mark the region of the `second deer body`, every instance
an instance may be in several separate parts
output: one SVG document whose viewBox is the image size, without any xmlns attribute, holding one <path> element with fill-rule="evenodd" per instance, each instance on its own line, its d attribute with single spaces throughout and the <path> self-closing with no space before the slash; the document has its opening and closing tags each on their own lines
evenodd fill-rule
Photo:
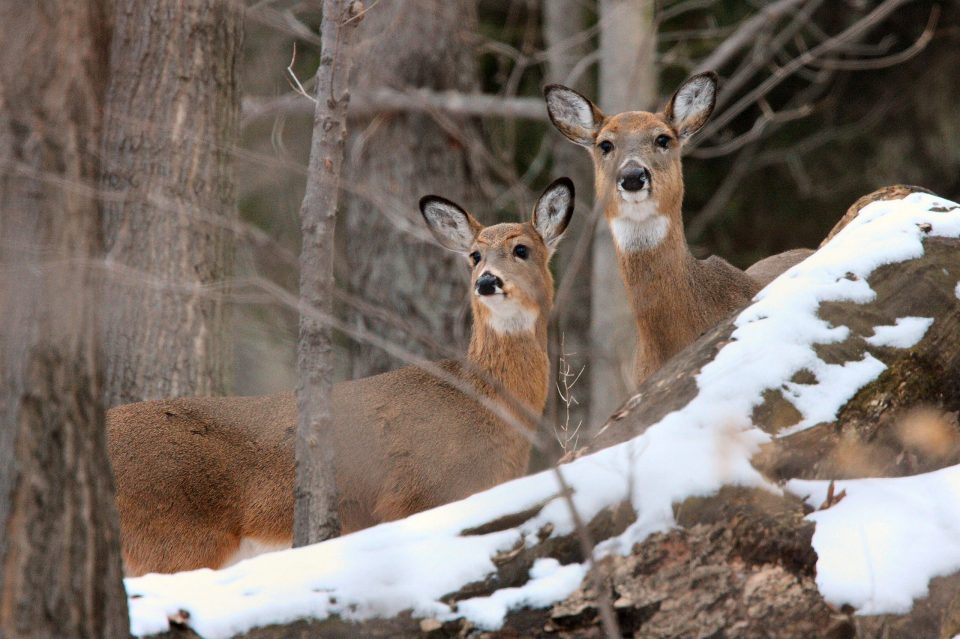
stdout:
<svg viewBox="0 0 960 639">
<path fill-rule="evenodd" d="M 334 442 L 341 517 L 344 533 L 402 517 L 460 498 L 521 475 L 526 469 L 536 417 L 543 412 L 548 390 L 547 323 L 554 293 L 548 262 L 573 212 L 573 186 L 563 178 L 543 192 L 531 222 L 482 227 L 471 215 L 441 197 L 424 198 L 420 210 L 440 244 L 467 256 L 472 272 L 473 331 L 466 360 L 437 362 L 444 376 L 413 366 L 337 385 L 333 388 Z M 123 552 L 127 575 L 221 566 L 268 549 L 290 547 L 292 533 L 297 409 L 293 393 L 258 397 L 190 398 L 142 402 L 110 409 L 107 418 L 109 452 L 116 480 Z M 482 398 L 499 402 L 518 418 L 508 421 L 486 407 Z"/>
<path fill-rule="evenodd" d="M 746 305 L 763 284 L 807 255 L 809 251 L 790 252 L 781 258 L 768 258 L 745 273 L 717 256 L 700 261 L 691 254 L 685 238 L 681 210 L 684 188 L 681 164 L 681 148 L 686 141 L 703 126 L 714 108 L 717 80 L 715 74 L 709 73 L 692 77 L 678 89 L 661 113 L 634 111 L 607 116 L 587 98 L 561 85 L 547 85 L 545 95 L 550 118 L 561 134 L 590 151 L 594 163 L 596 196 L 602 207 L 614 241 L 621 273 L 629 293 L 637 324 L 638 341 L 635 365 L 635 382 L 640 383 L 701 334 L 731 312 Z"/>
</svg>

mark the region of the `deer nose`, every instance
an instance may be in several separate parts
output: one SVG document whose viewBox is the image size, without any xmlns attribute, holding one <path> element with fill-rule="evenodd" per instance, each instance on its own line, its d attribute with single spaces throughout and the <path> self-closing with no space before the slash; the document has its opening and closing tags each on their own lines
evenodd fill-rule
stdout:
<svg viewBox="0 0 960 639">
<path fill-rule="evenodd" d="M 498 277 L 489 272 L 485 272 L 477 279 L 476 286 L 477 294 L 485 296 L 494 295 L 498 287 L 502 288 L 503 284 L 502 280 Z"/>
<path fill-rule="evenodd" d="M 621 172 L 619 179 L 619 185 L 623 190 L 633 192 L 641 190 L 646 187 L 649 182 L 649 173 L 646 168 L 635 165 L 625 167 Z"/>
</svg>

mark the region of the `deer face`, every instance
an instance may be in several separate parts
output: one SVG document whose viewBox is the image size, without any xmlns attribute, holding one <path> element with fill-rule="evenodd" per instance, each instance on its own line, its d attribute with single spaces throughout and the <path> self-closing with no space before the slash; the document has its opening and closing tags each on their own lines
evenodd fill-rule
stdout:
<svg viewBox="0 0 960 639">
<path fill-rule="evenodd" d="M 546 86 L 545 96 L 550 117 L 557 129 L 571 140 L 589 149 L 594 162 L 596 195 L 603 207 L 615 241 L 622 252 L 633 252 L 657 246 L 666 236 L 672 226 L 680 228 L 683 182 L 680 156 L 682 144 L 706 123 L 715 103 L 717 75 L 709 73 L 695 76 L 679 87 L 663 111 L 656 113 L 636 111 L 607 116 L 595 105 L 577 92 L 559 85 Z"/>
<path fill-rule="evenodd" d="M 566 178 L 560 178 L 548 187 L 537 202 L 530 221 L 522 223 L 506 223 L 484 227 L 472 216 L 454 203 L 436 196 L 427 196 L 421 200 L 420 207 L 428 226 L 440 244 L 465 256 L 471 268 L 472 300 L 475 322 L 486 324 L 498 333 L 507 334 L 534 330 L 537 320 L 548 311 L 552 303 L 553 281 L 549 269 L 549 261 L 566 229 L 574 209 L 574 190 L 572 182 Z"/>
</svg>

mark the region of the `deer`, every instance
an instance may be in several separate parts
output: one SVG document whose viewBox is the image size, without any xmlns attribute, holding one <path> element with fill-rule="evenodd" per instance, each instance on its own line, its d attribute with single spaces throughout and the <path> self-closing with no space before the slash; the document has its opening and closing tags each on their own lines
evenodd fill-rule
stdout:
<svg viewBox="0 0 960 639">
<path fill-rule="evenodd" d="M 714 107 L 718 82 L 716 73 L 708 72 L 693 76 L 680 85 L 660 112 L 631 111 L 609 116 L 587 98 L 564 85 L 550 84 L 543 89 L 550 121 L 567 139 L 590 150 L 594 166 L 596 194 L 611 232 L 621 274 L 628 291 L 636 323 L 638 339 L 634 367 L 635 383 L 639 385 L 674 355 L 734 310 L 744 307 L 759 290 L 780 273 L 809 255 L 810 250 L 798 249 L 762 260 L 744 272 L 716 255 L 703 260 L 693 257 L 685 238 L 681 209 L 684 189 L 680 152 L 687 141 L 705 125 Z"/>
<path fill-rule="evenodd" d="M 470 270 L 472 329 L 466 358 L 435 362 L 442 375 L 410 365 L 375 376 L 334 384 L 332 394 L 334 460 L 343 534 L 393 520 L 460 499 L 526 473 L 533 436 L 546 402 L 549 386 L 547 328 L 554 294 L 549 262 L 568 226 L 574 209 L 574 185 L 567 177 L 554 181 L 539 197 L 529 221 L 484 226 L 462 207 L 436 195 L 420 200 L 420 213 L 439 245 L 465 256 Z M 293 392 L 253 397 L 195 397 L 146 401 L 111 408 L 107 414 L 108 451 L 115 477 L 123 559 L 127 575 L 224 567 L 254 555 L 291 547 L 293 526 L 297 405 Z M 489 401 L 506 407 L 507 413 L 490 409 Z"/>
</svg>

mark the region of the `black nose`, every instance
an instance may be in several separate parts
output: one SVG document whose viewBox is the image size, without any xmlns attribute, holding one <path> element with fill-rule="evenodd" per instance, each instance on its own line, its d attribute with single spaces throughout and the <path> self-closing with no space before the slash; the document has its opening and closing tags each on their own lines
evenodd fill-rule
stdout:
<svg viewBox="0 0 960 639">
<path fill-rule="evenodd" d="M 649 183 L 649 173 L 646 168 L 638 166 L 628 166 L 621 171 L 619 181 L 619 185 L 623 190 L 632 192 L 641 190 Z"/>
<path fill-rule="evenodd" d="M 502 280 L 498 277 L 489 272 L 484 272 L 477 280 L 476 285 L 476 289 L 479 295 L 489 296 L 495 294 L 497 287 L 502 288 L 503 284 Z"/>
</svg>

